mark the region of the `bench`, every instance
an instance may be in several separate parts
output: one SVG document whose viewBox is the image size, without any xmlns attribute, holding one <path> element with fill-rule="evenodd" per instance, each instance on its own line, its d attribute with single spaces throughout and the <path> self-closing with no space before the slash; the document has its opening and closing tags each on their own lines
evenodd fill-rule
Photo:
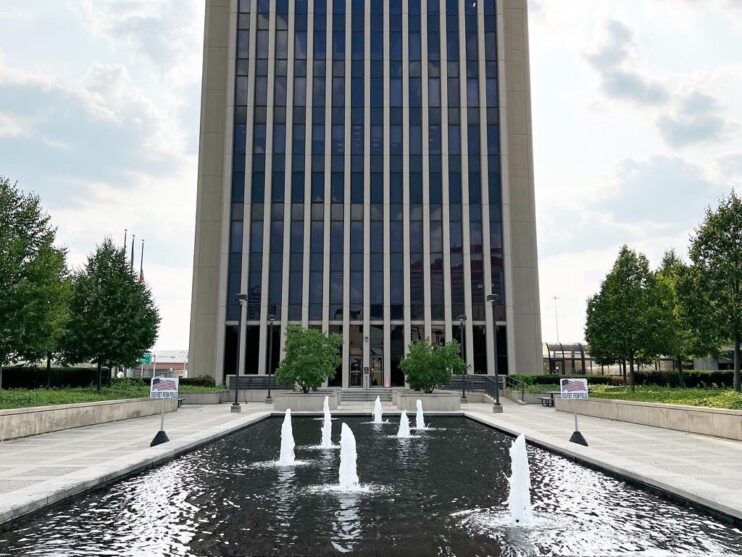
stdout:
<svg viewBox="0 0 742 557">
<path fill-rule="evenodd" d="M 177 401 L 177 408 L 180 408 L 182 406 L 185 399 L 183 398 L 178 398 Z"/>
<path fill-rule="evenodd" d="M 542 406 L 547 407 L 553 407 L 554 405 L 553 396 L 549 395 L 551 396 L 544 396 L 538 397 L 540 401 Z"/>
</svg>

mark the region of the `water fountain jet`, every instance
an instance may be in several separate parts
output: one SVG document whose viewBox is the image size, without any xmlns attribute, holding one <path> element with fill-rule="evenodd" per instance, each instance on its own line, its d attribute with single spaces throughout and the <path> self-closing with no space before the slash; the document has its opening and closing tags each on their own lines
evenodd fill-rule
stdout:
<svg viewBox="0 0 742 557">
<path fill-rule="evenodd" d="M 422 402 L 420 399 L 417 399 L 416 404 L 416 429 L 426 429 L 424 418 Z"/>
<path fill-rule="evenodd" d="M 397 435 L 398 438 L 410 438 L 410 429 L 409 420 L 407 416 L 406 410 L 403 410 L 400 419 L 400 423 Z"/>
<path fill-rule="evenodd" d="M 331 421 L 331 414 L 329 406 L 329 401 L 328 396 L 325 396 L 323 408 L 323 412 L 324 416 L 323 421 L 322 430 L 321 448 L 333 448 L 331 437 L 332 426 Z"/>
<path fill-rule="evenodd" d="M 355 437 L 347 424 L 343 423 L 341 427 L 340 452 L 339 479 L 339 486 L 342 491 L 351 491 L 358 488 L 359 480 L 357 473 L 356 462 L 357 458 Z"/>
<path fill-rule="evenodd" d="M 509 490 L 508 503 L 511 521 L 515 525 L 522 526 L 527 525 L 532 521 L 533 517 L 531 508 L 530 487 L 530 475 L 526 444 L 524 435 L 520 434 L 513 443 L 509 451 L 511 459 L 511 475 L 509 479 Z"/>
<path fill-rule="evenodd" d="M 373 423 L 377 423 L 379 424 L 383 422 L 382 418 L 383 412 L 381 401 L 378 395 L 374 403 L 373 414 L 374 418 Z"/>
<path fill-rule="evenodd" d="M 280 454 L 278 462 L 278 466 L 290 466 L 295 464 L 295 457 L 294 450 L 295 444 L 293 436 L 291 417 L 291 410 L 287 408 L 281 430 L 281 443 Z"/>
</svg>

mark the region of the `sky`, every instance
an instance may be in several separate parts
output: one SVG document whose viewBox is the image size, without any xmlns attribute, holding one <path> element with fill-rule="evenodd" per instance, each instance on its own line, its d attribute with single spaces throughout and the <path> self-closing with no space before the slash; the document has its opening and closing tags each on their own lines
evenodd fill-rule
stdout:
<svg viewBox="0 0 742 557">
<path fill-rule="evenodd" d="M 535 176 L 543 340 L 571 342 L 582 341 L 586 298 L 597 291 L 623 243 L 641 251 L 657 266 L 665 250 L 673 248 L 684 257 L 690 236 L 710 206 L 742 181 L 742 0 L 529 0 Z M 195 208 L 204 0 L 0 0 L 0 174 L 39 194 L 58 229 L 58 243 L 68 248 L 71 267 L 79 267 L 106 235 L 123 244 L 124 228 L 136 236 L 138 262 L 141 238 L 145 240 L 144 273 L 160 307 L 162 323 L 156 349 L 186 349 L 188 344 Z"/>
</svg>

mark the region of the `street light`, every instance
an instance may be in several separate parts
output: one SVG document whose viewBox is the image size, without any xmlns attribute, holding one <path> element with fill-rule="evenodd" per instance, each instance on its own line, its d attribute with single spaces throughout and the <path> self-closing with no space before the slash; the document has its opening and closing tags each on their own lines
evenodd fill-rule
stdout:
<svg viewBox="0 0 742 557">
<path fill-rule="evenodd" d="M 271 391 L 272 375 L 272 345 L 273 329 L 275 317 L 274 315 L 270 314 L 268 318 L 270 328 L 269 331 L 269 343 L 268 366 L 269 375 L 268 388 L 268 394 L 264 402 L 268 404 L 272 403 Z"/>
<path fill-rule="evenodd" d="M 240 355 L 241 351 L 241 340 L 244 328 L 247 298 L 247 294 L 241 293 L 235 297 L 240 305 L 240 319 L 238 331 L 236 356 L 235 379 L 235 397 L 234 402 L 231 408 L 231 413 L 237 413 L 241 412 L 238 396 L 239 390 Z"/>
<path fill-rule="evenodd" d="M 494 293 L 486 295 L 486 301 L 491 303 L 492 310 L 494 349 L 494 366 L 495 388 L 495 402 L 493 406 L 493 412 L 498 413 L 502 413 L 503 409 L 500 403 L 499 396 L 498 356 L 497 353 L 497 328 L 496 319 L 495 304 L 499 303 L 501 298 L 500 294 Z"/>
<path fill-rule="evenodd" d="M 466 315 L 461 314 L 457 318 L 460 323 L 460 346 L 461 358 L 466 361 L 465 355 L 463 338 L 464 330 L 464 324 L 467 318 Z M 465 386 L 466 385 L 465 378 L 466 368 L 462 369 L 462 399 L 466 401 Z"/>
</svg>

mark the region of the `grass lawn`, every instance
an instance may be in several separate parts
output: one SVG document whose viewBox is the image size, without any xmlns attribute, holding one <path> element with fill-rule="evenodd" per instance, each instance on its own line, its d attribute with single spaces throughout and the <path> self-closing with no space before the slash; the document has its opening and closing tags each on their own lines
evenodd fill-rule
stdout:
<svg viewBox="0 0 742 557">
<path fill-rule="evenodd" d="M 733 389 L 676 388 L 648 386 L 637 386 L 634 392 L 629 387 L 621 386 L 612 386 L 596 385 L 590 387 L 590 397 L 599 398 L 662 403 L 742 410 L 742 393 L 735 393 Z"/>
<path fill-rule="evenodd" d="M 5 409 L 100 401 L 107 400 L 138 398 L 149 398 L 149 385 L 145 383 L 130 383 L 126 381 L 114 381 L 111 387 L 103 387 L 99 393 L 93 388 L 31 389 L 20 389 L 0 390 L 0 409 Z M 219 387 L 190 386 L 180 385 L 180 392 L 198 393 L 222 391 L 226 389 Z"/>
</svg>

